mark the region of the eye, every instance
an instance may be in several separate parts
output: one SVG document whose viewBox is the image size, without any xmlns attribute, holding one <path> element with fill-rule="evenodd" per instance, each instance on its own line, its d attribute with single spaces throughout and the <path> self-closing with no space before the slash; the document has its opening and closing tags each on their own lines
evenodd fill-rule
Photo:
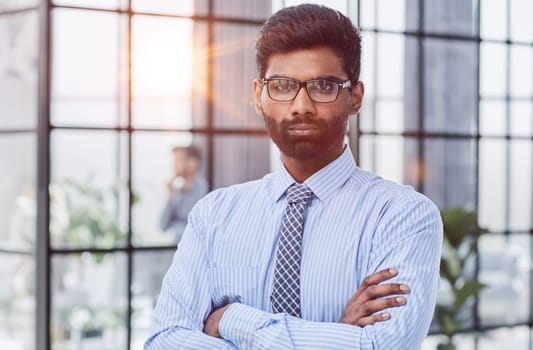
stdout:
<svg viewBox="0 0 533 350">
<path fill-rule="evenodd" d="M 309 87 L 312 91 L 313 90 L 322 94 L 326 94 L 335 92 L 335 83 L 332 82 L 327 80 L 315 80 L 311 82 L 310 83 Z"/>
<path fill-rule="evenodd" d="M 270 89 L 272 89 L 278 92 L 284 92 L 291 91 L 293 90 L 295 86 L 295 82 L 291 80 L 285 79 L 274 79 L 270 81 Z"/>
</svg>

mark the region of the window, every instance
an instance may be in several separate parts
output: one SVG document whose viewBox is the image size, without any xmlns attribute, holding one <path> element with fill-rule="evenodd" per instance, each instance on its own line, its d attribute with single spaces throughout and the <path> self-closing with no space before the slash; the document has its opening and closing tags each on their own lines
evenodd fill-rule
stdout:
<svg viewBox="0 0 533 350">
<path fill-rule="evenodd" d="M 139 349 L 148 335 L 151 315 L 163 276 L 173 256 L 176 244 L 174 232 L 158 227 L 167 194 L 166 184 L 172 176 L 172 147 L 195 145 L 202 153 L 202 174 L 212 189 L 261 177 L 277 166 L 277 154 L 253 108 L 251 80 L 256 78 L 254 43 L 261 24 L 274 10 L 310 1 L 185 0 L 181 1 L 125 0 L 0 0 L 0 170 L 0 219 L 0 273 L 5 287 L 0 288 L 0 311 L 9 317 L 0 319 L 0 347 L 30 349 L 50 343 L 53 350 L 70 346 L 103 349 Z M 531 349 L 531 273 L 533 197 L 533 6 L 529 0 L 448 0 L 323 0 L 314 2 L 337 8 L 359 24 L 363 38 L 362 81 L 366 84 L 362 113 L 352 119 L 347 139 L 360 167 L 409 185 L 429 196 L 440 208 L 459 206 L 478 211 L 480 224 L 491 231 L 480 240 L 480 252 L 472 271 L 489 286 L 468 307 L 457 349 L 501 348 L 513 339 L 513 349 Z M 440 331 L 434 323 L 422 349 L 434 349 Z M 228 85 L 227 75 L 242 77 Z M 444 287 L 438 300 L 448 298 Z M 491 339 L 478 335 L 483 330 Z M 39 57 L 39 44 L 45 54 Z"/>
</svg>

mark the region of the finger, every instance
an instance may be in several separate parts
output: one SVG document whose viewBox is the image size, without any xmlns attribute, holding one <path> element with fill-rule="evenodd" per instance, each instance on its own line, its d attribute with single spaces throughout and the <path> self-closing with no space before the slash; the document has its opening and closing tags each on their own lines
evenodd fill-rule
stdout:
<svg viewBox="0 0 533 350">
<path fill-rule="evenodd" d="M 398 271 L 394 268 L 388 268 L 390 269 L 385 269 L 372 274 L 367 276 L 363 281 L 361 285 L 355 293 L 354 298 L 356 298 L 370 286 L 375 285 L 392 278 L 398 275 Z"/>
<path fill-rule="evenodd" d="M 366 303 L 352 313 L 350 315 L 350 311 L 346 310 L 342 317 L 340 322 L 345 323 L 356 325 L 361 325 L 360 322 L 364 322 L 366 325 L 374 323 L 368 323 L 372 319 L 378 317 L 386 317 L 389 312 L 379 313 L 383 310 L 402 306 L 407 303 L 407 299 L 403 296 L 397 296 L 388 298 L 370 301 Z"/>
<path fill-rule="evenodd" d="M 406 294 L 410 292 L 409 286 L 405 284 L 395 283 L 388 283 L 386 284 L 378 285 L 369 287 L 361 294 L 359 298 L 361 302 L 365 302 L 369 300 L 373 300 L 384 297 L 390 296 L 396 294 Z"/>
<path fill-rule="evenodd" d="M 358 295 L 355 295 L 351 298 L 347 307 L 355 308 L 356 309 L 358 308 L 368 301 L 390 296 L 397 294 L 406 294 L 410 292 L 409 286 L 405 284 L 395 283 L 385 283 L 387 284 L 376 285 L 368 287 Z"/>
<path fill-rule="evenodd" d="M 385 298 L 376 300 L 368 301 L 357 310 L 356 315 L 357 318 L 363 318 L 382 311 L 389 308 L 398 307 L 406 304 L 407 300 L 405 296 L 397 296 L 393 297 Z"/>
<path fill-rule="evenodd" d="M 362 318 L 357 321 L 355 325 L 360 327 L 364 327 L 370 325 L 372 325 L 379 322 L 383 322 L 389 320 L 391 316 L 390 317 L 390 313 L 386 312 L 384 313 L 377 314 Z"/>
</svg>

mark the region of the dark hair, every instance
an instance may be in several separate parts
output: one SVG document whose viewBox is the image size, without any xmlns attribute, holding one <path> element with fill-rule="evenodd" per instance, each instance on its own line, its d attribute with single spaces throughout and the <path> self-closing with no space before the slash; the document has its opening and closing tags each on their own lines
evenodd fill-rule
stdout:
<svg viewBox="0 0 533 350">
<path fill-rule="evenodd" d="M 256 60 L 260 78 L 264 78 L 270 56 L 277 53 L 287 53 L 300 49 L 309 49 L 324 46 L 332 49 L 342 60 L 344 69 L 352 82 L 356 82 L 359 78 L 361 62 L 361 39 L 359 29 L 353 25 L 351 20 L 338 11 L 321 5 L 304 4 L 297 6 L 284 8 L 272 15 L 263 25 L 256 43 Z"/>
<path fill-rule="evenodd" d="M 186 147 L 178 146 L 173 147 L 172 152 L 181 151 L 183 151 L 188 158 L 193 158 L 199 161 L 201 161 L 202 158 L 200 150 L 195 146 L 191 145 Z"/>
</svg>

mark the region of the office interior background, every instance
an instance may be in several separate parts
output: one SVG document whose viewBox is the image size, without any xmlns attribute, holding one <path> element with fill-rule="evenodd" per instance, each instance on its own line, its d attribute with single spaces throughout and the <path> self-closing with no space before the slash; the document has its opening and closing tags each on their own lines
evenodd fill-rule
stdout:
<svg viewBox="0 0 533 350">
<path fill-rule="evenodd" d="M 175 250 L 172 232 L 161 232 L 157 222 L 166 197 L 165 184 L 172 172 L 171 147 L 195 144 L 203 151 L 203 171 L 212 189 L 260 177 L 275 168 L 278 156 L 253 109 L 251 83 L 256 76 L 254 42 L 263 21 L 276 10 L 305 1 L 271 0 L 0 0 L 0 349 L 140 349 L 150 330 L 151 316 L 161 280 Z M 363 39 L 362 80 L 367 88 L 362 114 L 352 119 L 346 139 L 361 167 L 410 186 L 428 195 L 440 208 L 461 207 L 477 212 L 480 225 L 490 231 L 481 237 L 473 273 L 488 286 L 468 305 L 456 349 L 533 349 L 532 201 L 533 178 L 533 3 L 529 0 L 313 0 L 340 10 L 360 26 Z M 435 349 L 442 336 L 434 323 L 422 349 Z M 438 301 L 444 303 L 449 296 L 444 283 Z"/>
</svg>

